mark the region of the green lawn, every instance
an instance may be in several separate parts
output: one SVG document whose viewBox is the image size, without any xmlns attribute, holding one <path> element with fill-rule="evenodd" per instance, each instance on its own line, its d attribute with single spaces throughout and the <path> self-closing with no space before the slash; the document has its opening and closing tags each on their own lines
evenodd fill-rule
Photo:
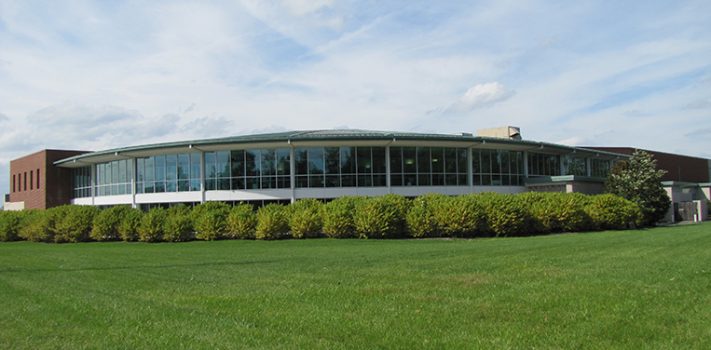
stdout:
<svg viewBox="0 0 711 350">
<path fill-rule="evenodd" d="M 352 240 L 228 241 L 167 244 L 117 243 L 45 244 L 22 242 L 0 244 L 0 348 L 16 349 L 63 348 L 70 349 L 93 348 L 403 348 L 630 348 L 711 348 L 711 223 L 636 231 L 553 235 L 544 237 L 459 240 Z"/>
</svg>

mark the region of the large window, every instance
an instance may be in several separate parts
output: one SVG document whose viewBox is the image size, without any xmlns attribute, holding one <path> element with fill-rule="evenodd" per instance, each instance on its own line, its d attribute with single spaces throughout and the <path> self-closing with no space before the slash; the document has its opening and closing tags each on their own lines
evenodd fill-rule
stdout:
<svg viewBox="0 0 711 350">
<path fill-rule="evenodd" d="M 206 190 L 230 190 L 290 188 L 290 154 L 289 149 L 257 149 L 209 152 L 205 152 L 206 173 L 205 186 Z"/>
<path fill-rule="evenodd" d="M 131 159 L 121 160 L 96 164 L 96 180 L 95 196 L 101 196 L 131 194 L 131 181 L 133 169 Z"/>
<path fill-rule="evenodd" d="M 467 186 L 467 148 L 419 147 L 390 147 L 390 156 L 391 186 Z"/>
<path fill-rule="evenodd" d="M 72 169 L 73 198 L 91 197 L 91 191 L 92 187 L 91 178 L 91 167 L 87 166 L 88 167 L 84 167 Z"/>
<path fill-rule="evenodd" d="M 563 175 L 587 176 L 587 163 L 586 158 L 582 157 L 577 157 L 573 155 L 564 155 L 566 156 L 561 156 L 561 158 L 563 169 Z"/>
<path fill-rule="evenodd" d="M 304 188 L 335 187 L 363 187 L 386 186 L 386 180 L 385 147 L 315 147 L 313 148 L 295 148 L 296 187 Z"/>
<path fill-rule="evenodd" d="M 474 150 L 472 155 L 473 175 L 473 181 L 474 185 L 489 186 L 522 186 L 524 182 L 523 152 L 518 151 L 498 150 Z"/>
<path fill-rule="evenodd" d="M 608 176 L 612 165 L 612 161 L 607 159 L 601 159 L 591 158 L 591 176 L 596 177 L 604 178 Z"/>
<path fill-rule="evenodd" d="M 165 192 L 200 191 L 200 153 L 182 153 L 176 154 L 161 155 L 136 159 L 137 164 L 136 193 L 160 193 Z"/>
<path fill-rule="evenodd" d="M 561 175 L 561 171 L 559 161 L 559 156 L 555 155 L 537 153 L 529 152 L 528 157 L 528 162 L 529 176 L 557 176 Z"/>
</svg>

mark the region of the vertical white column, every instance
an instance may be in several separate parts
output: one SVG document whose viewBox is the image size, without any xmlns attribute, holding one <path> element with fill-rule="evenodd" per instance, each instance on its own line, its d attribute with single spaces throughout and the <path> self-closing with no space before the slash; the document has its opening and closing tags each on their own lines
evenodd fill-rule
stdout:
<svg viewBox="0 0 711 350">
<path fill-rule="evenodd" d="M 524 170 L 523 168 L 524 176 L 524 180 L 526 180 L 529 176 L 529 164 L 528 159 L 529 161 L 528 152 L 529 151 L 524 151 L 523 154 L 523 164 Z"/>
<path fill-rule="evenodd" d="M 132 208 L 137 208 L 136 199 L 136 179 L 137 165 L 137 161 L 135 157 L 134 158 L 130 158 L 130 162 L 132 170 L 131 173 L 131 194 L 132 198 L 131 203 Z"/>
<path fill-rule="evenodd" d="M 96 172 L 96 166 L 97 165 L 93 164 L 90 166 L 91 172 L 91 202 L 92 206 L 95 205 L 95 193 L 97 189 Z"/>
<path fill-rule="evenodd" d="M 391 186 L 391 177 L 390 156 L 390 147 L 389 145 L 385 147 L 385 156 L 386 168 L 385 166 L 386 172 L 386 184 L 388 191 L 388 193 L 392 193 Z"/>
<path fill-rule="evenodd" d="M 557 157 L 559 164 L 559 172 L 561 176 L 563 175 L 567 175 L 564 173 L 566 173 L 565 168 L 563 163 L 564 155 L 559 155 Z"/>
<path fill-rule="evenodd" d="M 201 199 L 201 203 L 204 203 L 206 199 L 205 198 L 205 191 L 206 193 L 205 184 L 205 160 L 204 151 L 200 150 L 200 185 Z"/>
<path fill-rule="evenodd" d="M 296 183 L 295 170 L 295 150 L 293 146 L 294 145 L 290 145 L 290 178 L 291 198 L 291 203 L 294 203 L 296 201 L 295 194 L 295 190 L 296 186 L 295 181 Z"/>
<path fill-rule="evenodd" d="M 591 164 L 591 158 L 587 157 L 586 158 L 586 176 L 591 177 L 592 173 Z"/>
</svg>

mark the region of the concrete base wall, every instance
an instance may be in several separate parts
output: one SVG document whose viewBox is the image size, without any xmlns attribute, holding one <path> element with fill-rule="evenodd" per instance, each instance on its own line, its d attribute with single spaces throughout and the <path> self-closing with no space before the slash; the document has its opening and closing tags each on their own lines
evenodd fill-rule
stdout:
<svg viewBox="0 0 711 350">
<path fill-rule="evenodd" d="M 17 211 L 25 209 L 25 202 L 21 201 L 19 202 L 5 202 L 3 208 L 3 210 L 8 211 Z"/>
</svg>

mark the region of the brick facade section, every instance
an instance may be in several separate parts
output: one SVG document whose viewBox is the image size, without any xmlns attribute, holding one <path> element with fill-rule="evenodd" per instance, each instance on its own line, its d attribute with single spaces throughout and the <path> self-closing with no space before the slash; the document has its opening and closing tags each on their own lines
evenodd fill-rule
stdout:
<svg viewBox="0 0 711 350">
<path fill-rule="evenodd" d="M 663 176 L 662 181 L 673 181 L 688 182 L 705 183 L 711 181 L 711 177 L 709 173 L 709 160 L 707 159 L 660 152 L 641 149 L 639 149 L 651 154 L 657 162 L 657 168 L 662 169 L 668 172 Z M 628 147 L 585 147 L 587 148 L 630 155 L 634 153 L 637 149 Z"/>
<path fill-rule="evenodd" d="M 53 163 L 59 160 L 87 152 L 70 150 L 44 150 L 10 161 L 10 175 L 9 202 L 24 202 L 25 209 L 44 209 L 70 203 L 72 187 L 71 169 L 55 167 Z M 28 180 L 25 185 L 25 176 Z"/>
</svg>

